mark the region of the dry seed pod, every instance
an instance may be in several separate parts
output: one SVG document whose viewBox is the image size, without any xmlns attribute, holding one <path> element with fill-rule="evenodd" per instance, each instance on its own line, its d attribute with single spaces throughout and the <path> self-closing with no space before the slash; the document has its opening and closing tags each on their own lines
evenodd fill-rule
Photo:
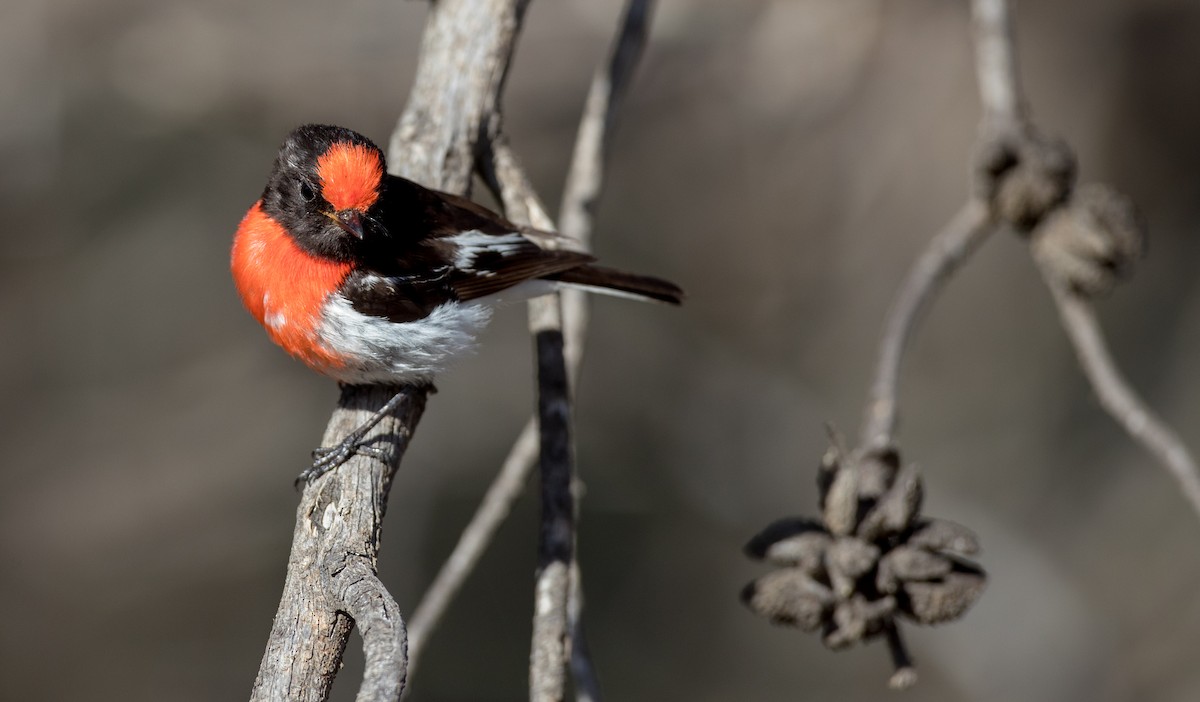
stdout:
<svg viewBox="0 0 1200 702">
<path fill-rule="evenodd" d="M 1110 188 L 1096 183 L 1079 188 L 1071 202 L 1048 217 L 1034 233 L 1031 243 L 1033 255 L 1040 265 L 1062 283 L 1079 293 L 1090 297 L 1105 294 L 1118 282 L 1128 276 L 1145 251 L 1145 237 L 1143 229 L 1131 201 Z"/>
<path fill-rule="evenodd" d="M 983 572 L 971 567 L 963 567 L 956 563 L 956 568 L 939 580 L 930 582 L 912 581 L 903 583 L 902 589 L 905 596 L 901 608 L 904 613 L 921 624 L 936 624 L 957 619 L 977 600 L 985 588 L 986 580 Z"/>
<path fill-rule="evenodd" d="M 910 546 L 900 546 L 888 552 L 879 562 L 875 585 L 881 592 L 894 593 L 901 581 L 928 581 L 943 577 L 952 570 L 952 563 L 948 558 L 928 551 Z"/>
<path fill-rule="evenodd" d="M 773 623 L 794 625 L 805 631 L 814 632 L 824 627 L 829 618 L 829 613 L 836 601 L 829 589 L 798 569 L 790 568 L 775 571 L 747 585 L 742 592 L 742 601 L 753 611 L 770 619 Z"/>
<path fill-rule="evenodd" d="M 1021 129 L 1002 132 L 982 141 L 975 158 L 976 186 L 980 194 L 990 205 L 996 216 L 1020 231 L 1030 231 L 1047 215 L 1069 198 L 1075 180 L 1076 165 L 1074 156 L 1064 141 L 1038 133 L 1027 127 Z"/>
<path fill-rule="evenodd" d="M 964 555 L 973 555 L 979 552 L 979 543 L 975 534 L 965 527 L 949 520 L 931 518 L 919 521 L 916 528 L 907 540 L 908 545 L 932 551 L 941 551 Z"/>
<path fill-rule="evenodd" d="M 905 466 L 898 471 L 890 488 L 867 513 L 858 527 L 857 533 L 860 538 L 867 540 L 875 540 L 883 537 L 887 534 L 906 531 L 912 523 L 919 511 L 923 495 L 923 489 L 919 474 L 913 466 Z"/>
<path fill-rule="evenodd" d="M 815 575 L 823 568 L 824 553 L 832 538 L 819 523 L 814 520 L 802 518 L 787 518 L 775 521 L 752 539 L 744 549 L 747 555 L 758 560 L 765 560 L 776 565 L 799 568 L 807 573 Z"/>
</svg>

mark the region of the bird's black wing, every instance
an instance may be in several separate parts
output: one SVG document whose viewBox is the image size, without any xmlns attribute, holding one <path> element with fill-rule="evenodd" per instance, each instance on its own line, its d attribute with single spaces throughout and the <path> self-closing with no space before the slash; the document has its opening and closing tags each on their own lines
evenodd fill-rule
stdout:
<svg viewBox="0 0 1200 702">
<path fill-rule="evenodd" d="M 589 254 L 551 246 L 567 245 L 570 241 L 557 234 L 518 226 L 496 213 L 463 197 L 429 189 L 406 179 L 388 176 L 380 211 L 398 258 L 413 269 L 444 272 L 445 283 L 460 300 L 470 300 L 499 292 L 528 280 L 546 277 L 579 267 L 595 259 Z"/>
</svg>

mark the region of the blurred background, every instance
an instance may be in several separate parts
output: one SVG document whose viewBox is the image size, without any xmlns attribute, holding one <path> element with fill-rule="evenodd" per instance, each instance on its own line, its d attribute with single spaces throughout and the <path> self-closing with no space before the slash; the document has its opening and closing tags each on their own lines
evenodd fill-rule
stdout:
<svg viewBox="0 0 1200 702">
<path fill-rule="evenodd" d="M 967 524 L 981 536 L 990 589 L 961 622 L 907 632 L 923 680 L 909 693 L 888 693 L 889 658 L 882 643 L 832 654 L 816 638 L 756 619 L 737 602 L 741 586 L 766 570 L 740 555 L 743 542 L 774 517 L 816 512 L 815 467 L 825 446 L 824 421 L 855 433 L 884 313 L 910 261 L 967 195 L 968 157 L 979 117 L 965 3 L 946 0 L 665 0 L 615 141 L 595 246 L 607 263 L 673 278 L 691 295 L 682 310 L 598 299 L 578 401 L 578 457 L 587 490 L 580 539 L 595 660 L 611 700 L 1200 700 L 1200 523 L 1165 474 L 1096 407 L 1021 240 L 993 238 L 948 288 L 916 338 L 902 381 L 902 450 L 924 470 L 927 513 Z M 297 123 L 344 123 L 386 144 L 413 77 L 426 4 L 391 0 L 237 2 L 6 0 L 0 12 L 0 205 L 5 223 L 0 237 L 0 597 L 5 601 L 0 653 L 6 700 L 218 700 L 247 698 L 280 593 L 298 498 L 290 484 L 320 437 L 338 391 L 272 346 L 237 300 L 227 270 L 233 228 L 260 192 L 279 141 Z M 1105 180 L 1134 196 L 1149 223 L 1152 250 L 1133 280 L 1100 306 L 1122 369 L 1193 448 L 1200 451 L 1200 238 L 1200 6 L 1192 0 L 1065 0 L 1018 5 L 1019 58 L 1036 119 L 1078 149 L 1083 180 Z M 532 407 L 530 347 L 521 306 L 500 313 L 479 352 L 441 380 L 392 491 L 380 571 L 404 609 L 410 610 L 444 558 Z M 468 584 L 413 678 L 412 701 L 521 699 L 525 694 L 537 504 L 526 498 Z M 544 197 L 557 202 L 585 92 L 621 9 L 618 0 L 532 3 L 505 97 L 507 127 Z M 352 700 L 362 662 L 357 634 L 334 696 Z"/>
</svg>

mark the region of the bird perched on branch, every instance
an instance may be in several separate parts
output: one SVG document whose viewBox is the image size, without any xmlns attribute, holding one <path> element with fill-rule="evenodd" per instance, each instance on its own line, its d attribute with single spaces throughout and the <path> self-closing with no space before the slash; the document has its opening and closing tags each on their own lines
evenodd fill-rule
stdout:
<svg viewBox="0 0 1200 702">
<path fill-rule="evenodd" d="M 234 282 L 245 305 L 277 344 L 318 372 L 345 384 L 426 384 L 453 358 L 471 349 L 498 301 L 520 301 L 569 285 L 603 293 L 679 304 L 683 291 L 667 281 L 596 266 L 592 255 L 570 249 L 570 240 L 555 233 L 519 226 L 467 199 L 427 188 L 409 180 L 387 174 L 383 152 L 370 140 L 347 128 L 310 124 L 293 130 L 280 150 L 262 196 L 241 221 L 234 239 L 231 265 Z M 364 434 L 399 402 L 399 395 L 337 447 L 315 451 L 315 464 L 300 477 L 309 480 L 343 463 L 358 450 Z"/>
</svg>

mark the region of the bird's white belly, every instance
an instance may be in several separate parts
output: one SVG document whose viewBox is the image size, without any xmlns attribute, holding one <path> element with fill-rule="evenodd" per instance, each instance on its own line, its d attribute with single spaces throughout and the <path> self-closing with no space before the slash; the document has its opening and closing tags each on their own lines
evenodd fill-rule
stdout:
<svg viewBox="0 0 1200 702">
<path fill-rule="evenodd" d="M 486 326 L 491 316 L 491 306 L 484 301 L 449 302 L 439 306 L 423 319 L 400 323 L 358 312 L 345 297 L 336 294 L 324 307 L 318 334 L 322 343 L 336 355 L 346 361 L 345 366 L 327 369 L 325 373 L 341 382 L 352 384 L 373 384 L 430 381 L 452 358 L 474 350 L 477 334 Z"/>
</svg>

